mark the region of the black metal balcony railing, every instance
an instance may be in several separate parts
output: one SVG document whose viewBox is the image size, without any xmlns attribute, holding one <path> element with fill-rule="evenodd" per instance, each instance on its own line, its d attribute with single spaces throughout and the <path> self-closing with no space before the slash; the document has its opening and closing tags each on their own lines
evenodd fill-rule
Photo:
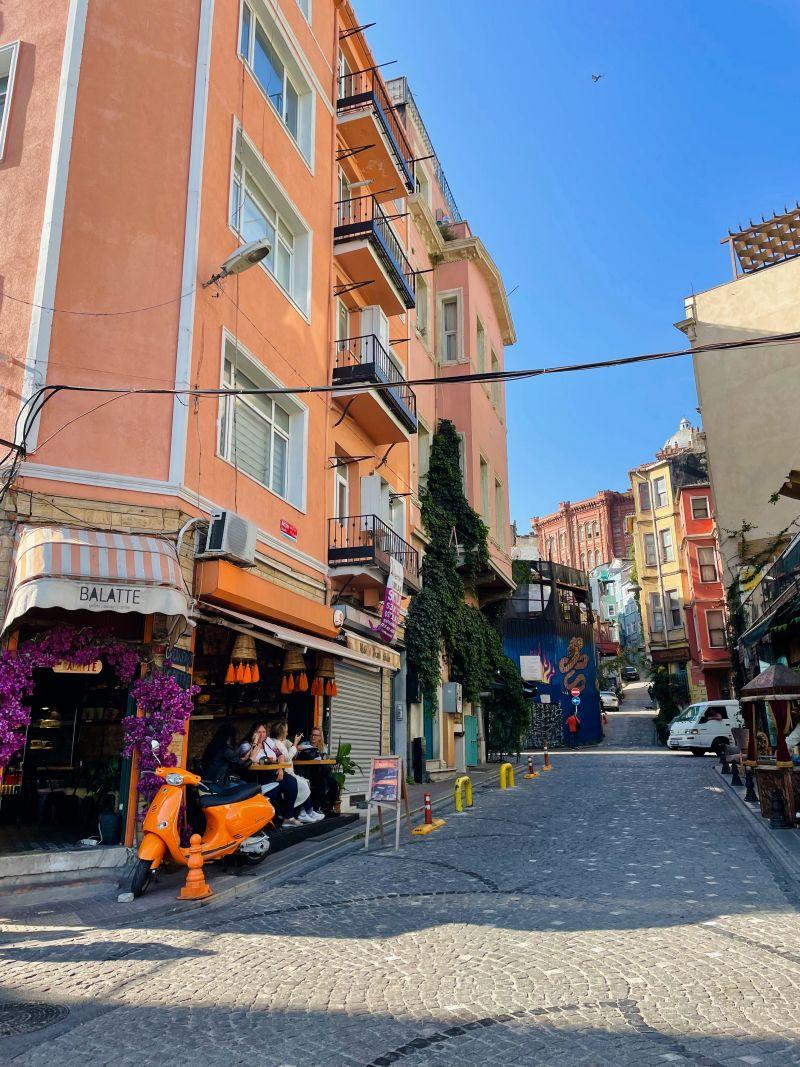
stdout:
<svg viewBox="0 0 800 1067">
<path fill-rule="evenodd" d="M 373 67 L 369 69 L 342 76 L 339 80 L 339 97 L 337 103 L 337 113 L 341 115 L 367 106 L 371 106 L 383 129 L 395 160 L 403 176 L 404 183 L 409 192 L 415 192 L 415 181 L 413 169 L 413 153 L 402 125 L 384 87 L 381 77 Z"/>
<path fill-rule="evenodd" d="M 336 342 L 335 365 L 332 384 L 337 385 L 369 382 L 386 384 L 397 383 L 390 388 L 381 388 L 377 393 L 412 434 L 417 431 L 417 409 L 415 393 L 405 382 L 400 371 L 376 335 L 365 335 L 360 337 L 344 339 Z"/>
<path fill-rule="evenodd" d="M 376 564 L 388 573 L 391 557 L 397 559 L 402 565 L 405 578 L 415 587 L 419 586 L 419 553 L 378 516 L 370 514 L 329 519 L 329 539 L 328 562 L 331 567 L 362 564 Z"/>
<path fill-rule="evenodd" d="M 339 201 L 336 205 L 337 212 L 334 239 L 335 243 L 362 238 L 369 240 L 393 281 L 406 308 L 415 308 L 415 275 L 398 239 L 393 230 L 385 213 L 372 194 L 361 197 Z"/>
<path fill-rule="evenodd" d="M 774 607 L 787 591 L 800 585 L 800 537 L 796 537 L 765 572 L 760 582 L 748 597 L 742 602 L 742 630 L 747 631 Z"/>
</svg>

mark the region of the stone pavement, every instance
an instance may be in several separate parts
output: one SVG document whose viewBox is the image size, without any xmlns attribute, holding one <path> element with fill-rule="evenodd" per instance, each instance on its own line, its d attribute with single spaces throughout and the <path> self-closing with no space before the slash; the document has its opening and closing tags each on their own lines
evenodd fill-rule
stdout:
<svg viewBox="0 0 800 1067">
<path fill-rule="evenodd" d="M 281 884 L 262 883 L 250 896 L 140 928 L 109 920 L 72 926 L 40 915 L 37 926 L 8 922 L 0 929 L 2 985 L 0 1060 L 34 1067 L 138 1064 L 166 1058 L 179 1063 L 370 1067 L 440 1065 L 690 1065 L 800 1064 L 800 926 L 796 889 L 753 841 L 713 768 L 713 761 L 610 748 L 553 756 L 554 770 L 509 792 L 482 790 L 473 809 L 429 836 L 405 840 L 400 851 L 353 852 Z"/>
</svg>

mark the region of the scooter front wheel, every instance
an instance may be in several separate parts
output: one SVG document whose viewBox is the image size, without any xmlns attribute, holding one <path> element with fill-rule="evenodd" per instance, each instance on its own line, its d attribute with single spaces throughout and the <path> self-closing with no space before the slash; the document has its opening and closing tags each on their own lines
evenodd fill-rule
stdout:
<svg viewBox="0 0 800 1067">
<path fill-rule="evenodd" d="M 131 892 L 135 898 L 141 897 L 145 893 L 151 882 L 153 873 L 152 866 L 152 861 L 148 859 L 139 859 L 134 870 L 131 881 Z"/>
</svg>

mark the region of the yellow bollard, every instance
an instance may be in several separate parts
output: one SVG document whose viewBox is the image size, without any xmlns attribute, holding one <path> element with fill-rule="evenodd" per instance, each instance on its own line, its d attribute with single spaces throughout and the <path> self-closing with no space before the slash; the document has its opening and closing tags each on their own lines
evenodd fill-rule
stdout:
<svg viewBox="0 0 800 1067">
<path fill-rule="evenodd" d="M 500 768 L 500 788 L 505 789 L 514 788 L 515 784 L 514 769 L 510 763 L 503 763 Z"/>
<path fill-rule="evenodd" d="M 454 800 L 456 812 L 460 814 L 463 810 L 464 795 L 466 799 L 466 806 L 470 808 L 473 806 L 473 798 L 471 780 L 469 776 L 463 775 L 456 779 L 454 785 Z"/>
</svg>

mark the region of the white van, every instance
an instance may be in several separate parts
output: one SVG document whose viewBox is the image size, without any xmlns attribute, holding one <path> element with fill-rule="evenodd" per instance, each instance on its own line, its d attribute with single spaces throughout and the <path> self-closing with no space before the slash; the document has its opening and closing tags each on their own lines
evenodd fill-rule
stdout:
<svg viewBox="0 0 800 1067">
<path fill-rule="evenodd" d="M 745 726 L 739 703 L 735 700 L 715 700 L 693 704 L 688 707 L 670 723 L 667 745 L 671 749 L 691 751 L 693 756 L 701 756 L 709 750 L 719 754 L 724 746 L 733 743 L 731 729 Z"/>
</svg>

